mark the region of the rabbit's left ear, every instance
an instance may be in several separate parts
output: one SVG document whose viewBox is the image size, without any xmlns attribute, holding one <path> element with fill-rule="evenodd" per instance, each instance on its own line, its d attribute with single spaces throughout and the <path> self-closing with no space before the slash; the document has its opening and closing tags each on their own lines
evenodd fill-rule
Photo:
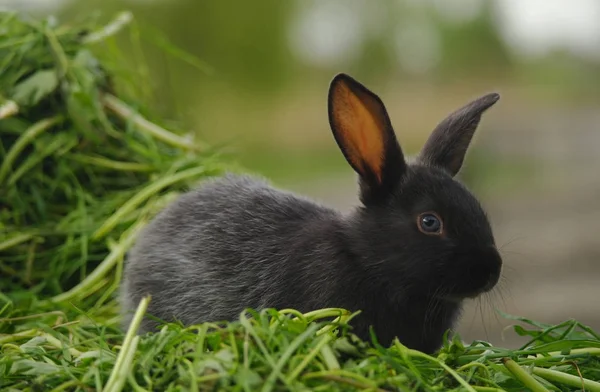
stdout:
<svg viewBox="0 0 600 392">
<path fill-rule="evenodd" d="M 465 155 L 474 134 L 480 122 L 482 114 L 499 100 L 500 95 L 496 93 L 492 93 L 481 97 L 469 103 L 451 114 L 445 119 L 435 128 L 422 150 L 418 158 L 419 162 L 426 165 L 438 167 L 447 171 L 451 176 L 455 176 L 459 171 L 463 163 Z"/>
<path fill-rule="evenodd" d="M 330 126 L 336 141 L 344 156 L 353 169 L 360 175 L 361 197 L 363 203 L 367 204 L 385 199 L 399 182 L 406 169 L 406 165 L 402 151 L 398 143 L 384 104 L 379 97 L 353 78 L 345 74 L 339 74 L 331 81 L 328 99 L 328 107 Z"/>
</svg>

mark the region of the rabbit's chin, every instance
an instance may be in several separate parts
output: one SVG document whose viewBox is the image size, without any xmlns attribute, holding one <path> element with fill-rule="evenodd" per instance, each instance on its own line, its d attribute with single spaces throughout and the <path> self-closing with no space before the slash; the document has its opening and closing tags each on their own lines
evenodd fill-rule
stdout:
<svg viewBox="0 0 600 392">
<path fill-rule="evenodd" d="M 488 292 L 492 288 L 485 287 L 485 288 L 478 290 L 470 292 L 462 293 L 458 294 L 454 293 L 452 294 L 448 294 L 438 297 L 438 299 L 448 302 L 457 303 L 461 303 L 466 300 L 471 299 L 475 299 L 484 294 Z"/>
<path fill-rule="evenodd" d="M 447 295 L 439 297 L 437 298 L 443 301 L 448 302 L 459 304 L 468 299 L 474 299 L 480 296 L 484 292 L 478 292 L 474 293 L 461 295 Z"/>
</svg>

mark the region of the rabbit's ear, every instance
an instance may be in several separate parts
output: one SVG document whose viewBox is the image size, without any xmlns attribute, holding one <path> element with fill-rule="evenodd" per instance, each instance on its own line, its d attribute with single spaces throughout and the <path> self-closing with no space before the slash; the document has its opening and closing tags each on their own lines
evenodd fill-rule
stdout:
<svg viewBox="0 0 600 392">
<path fill-rule="evenodd" d="M 397 140 L 385 107 L 380 98 L 361 84 L 346 74 L 339 74 L 331 81 L 328 99 L 328 111 L 330 125 L 335 139 L 347 161 L 360 176 L 362 199 L 365 203 L 387 196 L 398 183 L 406 169 L 406 165 L 403 154 Z"/>
<path fill-rule="evenodd" d="M 454 176 L 459 172 L 467 150 L 475 131 L 479 124 L 482 114 L 499 100 L 500 96 L 496 93 L 491 93 L 474 100 L 451 114 L 445 119 L 435 128 L 422 150 L 418 158 L 419 161 L 424 164 L 441 168 L 447 171 L 450 175 Z"/>
</svg>

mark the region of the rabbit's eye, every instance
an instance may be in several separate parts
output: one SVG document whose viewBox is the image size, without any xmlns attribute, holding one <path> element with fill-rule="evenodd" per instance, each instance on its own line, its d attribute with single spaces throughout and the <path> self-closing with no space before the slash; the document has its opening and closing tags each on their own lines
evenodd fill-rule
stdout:
<svg viewBox="0 0 600 392">
<path fill-rule="evenodd" d="M 442 234 L 443 228 L 442 221 L 440 217 L 436 213 L 432 212 L 427 212 L 419 215 L 417 221 L 417 225 L 420 231 L 425 234 L 430 235 L 438 235 Z"/>
</svg>

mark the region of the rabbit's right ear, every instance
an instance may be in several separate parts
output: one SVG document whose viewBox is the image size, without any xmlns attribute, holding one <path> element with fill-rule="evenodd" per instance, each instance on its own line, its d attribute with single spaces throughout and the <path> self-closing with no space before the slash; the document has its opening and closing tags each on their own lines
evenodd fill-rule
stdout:
<svg viewBox="0 0 600 392">
<path fill-rule="evenodd" d="M 476 99 L 452 113 L 441 122 L 437 126 L 429 137 L 418 158 L 421 163 L 443 169 L 452 176 L 455 176 L 461 168 L 467 150 L 477 128 L 481 120 L 482 114 L 499 100 L 500 95 L 496 93 L 490 93 Z"/>
<path fill-rule="evenodd" d="M 346 74 L 338 74 L 331 82 L 329 91 L 328 104 L 329 122 L 336 141 L 347 161 L 360 176 L 361 198 L 364 204 L 380 201 L 390 194 L 393 189 L 400 181 L 406 170 L 406 165 L 402 151 L 398 143 L 388 115 L 384 105 L 380 98 L 361 84 Z"/>
</svg>

